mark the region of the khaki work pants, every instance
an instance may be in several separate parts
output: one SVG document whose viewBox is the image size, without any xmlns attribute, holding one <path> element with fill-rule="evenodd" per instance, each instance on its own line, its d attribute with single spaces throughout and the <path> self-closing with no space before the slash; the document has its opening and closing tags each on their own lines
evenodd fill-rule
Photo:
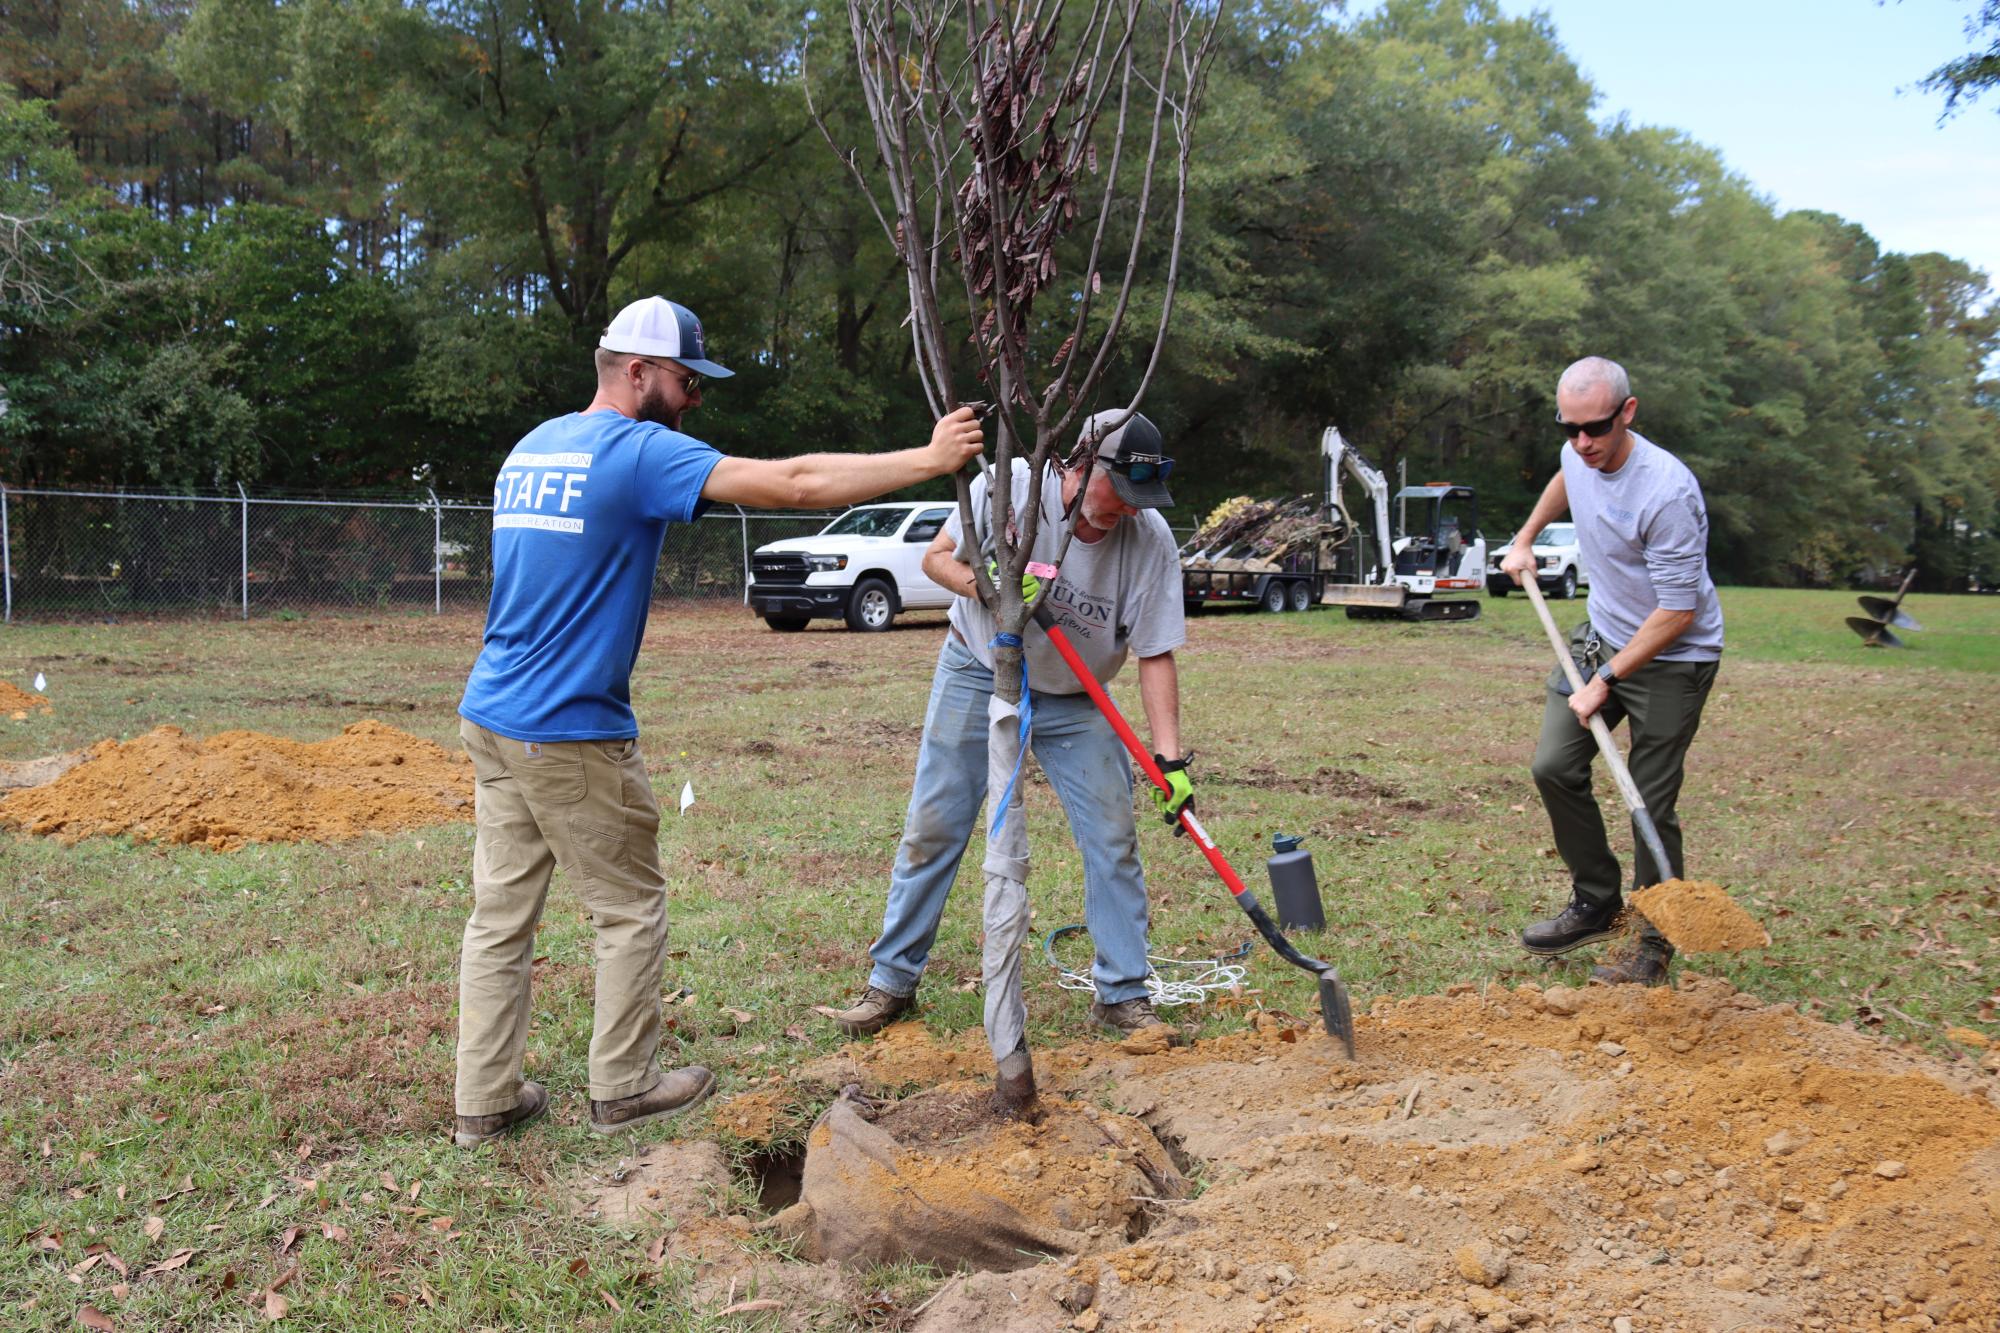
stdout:
<svg viewBox="0 0 2000 1333">
<path fill-rule="evenodd" d="M 1656 867 L 1634 829 L 1634 863 L 1631 885 L 1635 890 L 1681 874 L 1684 865 L 1677 803 L 1684 777 L 1684 761 L 1718 670 L 1718 662 L 1662 661 L 1656 659 L 1615 685 L 1600 714 L 1609 729 L 1629 720 L 1628 768 L 1654 822 L 1672 866 Z M 1575 894 L 1595 904 L 1616 903 L 1621 897 L 1621 874 L 1592 785 L 1591 768 L 1599 753 L 1593 734 L 1568 708 L 1568 684 L 1559 669 L 1548 679 L 1543 724 L 1531 771 L 1548 813 L 1557 848 L 1571 874 Z M 1616 647 L 1606 642 L 1590 653 L 1591 628 L 1587 619 L 1570 635 L 1569 648 L 1587 681 L 1600 663 L 1615 654 Z"/>
<path fill-rule="evenodd" d="M 554 868 L 560 865 L 590 911 L 596 932 L 594 1029 L 589 1054 L 590 1097 L 601 1102 L 646 1092 L 659 1080 L 660 986 L 665 950 L 665 882 L 658 853 L 659 806 L 635 740 L 523 743 L 462 720 L 461 737 L 474 766 L 477 833 L 474 860 L 474 905 L 462 943 L 456 1111 L 474 1117 L 512 1110 L 517 1104 L 530 1017 L 530 984 L 535 935 Z"/>
</svg>

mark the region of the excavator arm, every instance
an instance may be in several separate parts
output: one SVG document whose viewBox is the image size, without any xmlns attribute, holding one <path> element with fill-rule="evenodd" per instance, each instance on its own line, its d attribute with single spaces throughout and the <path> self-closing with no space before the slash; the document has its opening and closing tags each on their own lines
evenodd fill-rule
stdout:
<svg viewBox="0 0 2000 1333">
<path fill-rule="evenodd" d="M 1353 477 L 1366 494 L 1373 513 L 1375 572 L 1369 582 L 1385 584 L 1391 581 L 1393 555 L 1391 549 L 1393 540 L 1388 511 L 1389 487 L 1386 477 L 1355 448 L 1346 441 L 1337 427 L 1327 427 L 1322 438 L 1323 480 L 1330 520 L 1348 521 L 1348 517 L 1341 502 L 1342 472 Z"/>
</svg>

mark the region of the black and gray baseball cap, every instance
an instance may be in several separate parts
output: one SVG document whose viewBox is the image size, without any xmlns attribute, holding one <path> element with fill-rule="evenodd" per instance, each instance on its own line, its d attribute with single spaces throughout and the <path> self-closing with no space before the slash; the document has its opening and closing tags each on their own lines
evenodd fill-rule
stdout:
<svg viewBox="0 0 2000 1333">
<path fill-rule="evenodd" d="M 1099 438 L 1097 450 L 1098 465 L 1107 469 L 1115 491 L 1124 502 L 1138 508 L 1167 508 L 1175 504 L 1165 484 L 1173 469 L 1175 460 L 1165 455 L 1163 436 L 1146 416 L 1135 412 L 1128 415 L 1120 408 L 1094 413 L 1085 423 L 1079 440 L 1084 443 L 1112 422 L 1121 422 Z"/>
<path fill-rule="evenodd" d="M 705 358 L 705 346 L 701 324 L 690 309 L 654 295 L 629 304 L 616 314 L 600 339 L 600 347 L 613 352 L 672 359 L 689 370 L 711 378 L 731 377 L 734 372 Z"/>
</svg>

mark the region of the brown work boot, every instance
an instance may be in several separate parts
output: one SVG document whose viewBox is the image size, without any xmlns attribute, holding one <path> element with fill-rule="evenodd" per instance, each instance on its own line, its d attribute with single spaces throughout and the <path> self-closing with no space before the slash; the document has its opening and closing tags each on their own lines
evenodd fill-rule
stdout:
<svg viewBox="0 0 2000 1333">
<path fill-rule="evenodd" d="M 1100 1000 L 1093 1002 L 1090 1009 L 1091 1018 L 1100 1025 L 1126 1038 L 1147 1029 L 1158 1028 L 1167 1030 L 1170 1044 L 1178 1044 L 1178 1034 L 1159 1018 L 1150 999 L 1146 997 L 1137 997 L 1129 1000 L 1108 1004 Z"/>
<path fill-rule="evenodd" d="M 477 1116 L 456 1115 L 453 1141 L 458 1147 L 473 1148 L 497 1138 L 511 1129 L 533 1120 L 546 1111 L 550 1099 L 545 1087 L 534 1082 L 524 1080 L 521 1085 L 520 1098 L 515 1107 L 506 1111 Z"/>
<path fill-rule="evenodd" d="M 840 1011 L 829 1009 L 819 1010 L 847 1035 L 857 1037 L 872 1035 L 914 1008 L 914 995 L 897 995 L 870 984 L 853 1007 Z"/>
<path fill-rule="evenodd" d="M 717 1086 L 715 1076 L 704 1066 L 692 1066 L 668 1072 L 651 1090 L 611 1101 L 592 1100 L 590 1104 L 590 1128 L 598 1134 L 617 1133 L 682 1112 L 707 1099 Z"/>
<path fill-rule="evenodd" d="M 1024 1043 L 998 1064 L 996 1075 L 995 1098 L 997 1109 L 1003 1114 L 1012 1117 L 1021 1117 L 1030 1113 L 1036 1104 L 1037 1092 L 1030 1054 Z"/>
<path fill-rule="evenodd" d="M 1672 947 L 1662 940 L 1640 937 L 1613 949 L 1604 963 L 1594 968 L 1590 978 L 1592 982 L 1604 984 L 1636 984 L 1646 986 L 1664 986 L 1668 977 L 1668 966 L 1673 953 Z"/>
</svg>

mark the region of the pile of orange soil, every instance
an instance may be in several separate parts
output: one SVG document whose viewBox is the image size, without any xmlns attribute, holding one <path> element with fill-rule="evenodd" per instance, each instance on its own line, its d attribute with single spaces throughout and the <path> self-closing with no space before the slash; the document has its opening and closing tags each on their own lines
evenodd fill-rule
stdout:
<svg viewBox="0 0 2000 1333">
<path fill-rule="evenodd" d="M 1635 891 L 1631 905 L 1648 919 L 1683 953 L 1737 952 L 1770 945 L 1770 937 L 1765 928 L 1730 898 L 1719 885 L 1707 882 L 1672 879 Z"/>
<path fill-rule="evenodd" d="M 46 695 L 25 691 L 7 680 L 0 680 L 0 711 L 13 716 L 23 715 L 30 709 L 50 710 L 52 706 Z"/>
<path fill-rule="evenodd" d="M 923 1309 L 917 1329 L 1365 1330 L 1801 1330 L 2000 1330 L 2000 1051 L 1980 1050 L 1951 1063 L 1819 1022 L 1689 973 L 1678 988 L 1518 989 L 1379 1002 L 1358 1021 L 1358 1058 L 1350 1063 L 1319 1029 L 1263 1014 L 1249 1031 L 1141 1056 L 1112 1043 L 1083 1043 L 1037 1055 L 1043 1093 L 1137 1116 L 1206 1187 L 1196 1198 L 1148 1207 L 1149 1228 L 1104 1252 L 954 1279 Z M 797 1077 L 827 1091 L 850 1082 L 878 1095 L 969 1073 L 988 1061 L 977 1031 L 940 1043 L 912 1022 L 808 1067 Z M 749 1242 L 748 1219 L 718 1218 L 684 1232 L 711 1256 L 725 1235 Z M 1022 1141 L 1019 1171 L 1035 1166 L 1036 1145 Z"/>
<path fill-rule="evenodd" d="M 371 832 L 387 833 L 472 818 L 472 773 L 466 757 L 377 721 L 364 720 L 323 742 L 304 743 L 248 731 L 230 731 L 199 742 L 168 725 L 128 742 L 105 741 L 92 748 L 85 761 L 47 784 L 0 798 L 0 823 L 70 843 L 92 835 L 119 835 L 233 852 L 252 842 L 339 841 Z"/>
</svg>

